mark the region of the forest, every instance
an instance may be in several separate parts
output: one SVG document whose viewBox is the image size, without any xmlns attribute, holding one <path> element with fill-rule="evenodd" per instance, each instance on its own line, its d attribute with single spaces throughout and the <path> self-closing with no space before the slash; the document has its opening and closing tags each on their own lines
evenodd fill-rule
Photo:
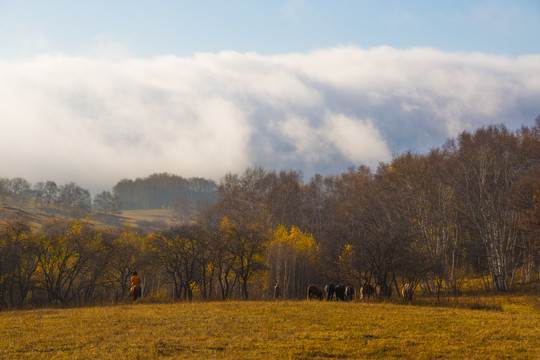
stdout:
<svg viewBox="0 0 540 360">
<path fill-rule="evenodd" d="M 134 189 L 144 186 L 144 181 L 122 181 L 106 196 L 113 207 L 88 207 L 90 197 L 75 184 L 68 184 L 74 199 L 84 199 L 85 211 L 70 211 L 70 216 L 51 219 L 36 227 L 23 217 L 1 219 L 0 225 L 0 308 L 52 304 L 87 304 L 122 301 L 128 292 L 130 275 L 136 270 L 142 277 L 144 299 L 159 301 L 182 300 L 271 299 L 274 284 L 280 282 L 283 297 L 289 299 L 304 298 L 309 284 L 342 283 L 359 287 L 367 284 L 383 286 L 395 294 L 404 283 L 426 294 L 459 296 L 466 283 L 474 279 L 487 291 L 508 292 L 539 281 L 540 268 L 540 116 L 533 126 L 510 131 L 504 125 L 483 127 L 471 132 L 465 131 L 424 155 L 411 152 L 396 155 L 387 163 L 382 163 L 374 170 L 361 165 L 335 175 L 315 175 L 306 183 L 300 171 L 247 168 L 243 174 L 228 173 L 212 191 L 212 182 L 201 179 L 186 185 L 174 175 L 155 175 L 171 184 L 170 190 L 162 192 L 157 202 L 145 201 L 144 206 L 170 206 L 176 198 L 189 198 L 181 189 L 198 189 L 200 203 L 190 220 L 165 227 L 160 231 L 144 233 L 127 226 L 116 228 L 98 226 L 90 220 L 92 212 L 120 211 L 144 202 L 134 199 L 131 205 L 122 205 Z M 0 192 L 23 199 L 25 192 L 4 179 Z M 78 202 L 66 196 L 53 199 L 67 208 L 79 209 Z M 37 202 L 52 201 L 45 189 L 39 196 L 25 188 L 27 196 Z M 47 182 L 34 187 L 47 189 Z"/>
<path fill-rule="evenodd" d="M 187 179 L 172 174 L 162 173 L 160 174 L 153 174 L 146 178 L 138 178 L 135 180 L 123 179 L 114 186 L 113 193 L 119 202 L 120 206 L 122 210 L 138 209 L 155 209 L 165 207 L 184 205 L 190 208 L 197 207 L 198 203 L 213 202 L 216 200 L 216 191 L 217 185 L 211 180 L 200 178 L 195 178 Z"/>
</svg>

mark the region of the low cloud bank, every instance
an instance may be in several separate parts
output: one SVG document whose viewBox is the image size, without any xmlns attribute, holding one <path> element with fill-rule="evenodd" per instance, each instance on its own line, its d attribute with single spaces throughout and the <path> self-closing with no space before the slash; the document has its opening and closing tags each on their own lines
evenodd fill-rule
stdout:
<svg viewBox="0 0 540 360">
<path fill-rule="evenodd" d="M 354 47 L 338 47 L 306 53 L 269 56 L 231 52 L 197 54 L 188 58 L 165 56 L 148 59 L 130 58 L 94 58 L 49 54 L 19 61 L 0 61 L 0 152 L 0 177 L 22 176 L 32 182 L 51 179 L 61 183 L 73 181 L 93 191 L 108 190 L 120 179 L 146 176 L 155 172 L 170 172 L 186 177 L 199 176 L 219 180 L 226 172 L 241 172 L 248 166 L 258 165 L 270 169 L 302 170 L 304 175 L 342 173 L 348 166 L 364 164 L 374 167 L 381 161 L 389 161 L 393 154 L 409 150 L 424 152 L 467 129 L 503 123 L 512 128 L 531 124 L 540 113 L 540 55 L 511 58 L 478 53 L 449 53 L 427 48 L 397 49 L 382 47 L 367 50 Z"/>
</svg>

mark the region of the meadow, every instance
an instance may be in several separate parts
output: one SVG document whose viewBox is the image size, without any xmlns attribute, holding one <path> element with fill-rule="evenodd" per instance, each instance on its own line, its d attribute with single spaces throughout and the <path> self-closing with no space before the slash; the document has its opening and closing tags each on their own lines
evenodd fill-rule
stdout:
<svg viewBox="0 0 540 360">
<path fill-rule="evenodd" d="M 0 312 L 0 358 L 5 359 L 393 359 L 401 358 L 420 359 L 540 359 L 540 297 L 534 295 L 510 296 L 463 299 L 462 306 L 407 305 L 402 303 L 299 301 L 241 301 L 152 304 L 142 303 L 78 308 L 22 310 Z"/>
</svg>

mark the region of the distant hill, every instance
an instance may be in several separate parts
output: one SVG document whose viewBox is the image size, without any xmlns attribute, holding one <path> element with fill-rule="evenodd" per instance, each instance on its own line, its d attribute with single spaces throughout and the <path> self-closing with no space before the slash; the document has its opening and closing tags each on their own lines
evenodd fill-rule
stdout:
<svg viewBox="0 0 540 360">
<path fill-rule="evenodd" d="M 89 218 L 100 225 L 118 228 L 127 223 L 141 230 L 152 231 L 162 228 L 173 222 L 189 222 L 201 207 L 217 200 L 217 186 L 214 181 L 202 178 L 187 178 L 167 173 L 161 173 L 133 180 L 123 179 L 116 184 L 113 189 L 114 196 L 108 191 L 95 195 L 93 203 L 90 193 L 73 182 L 59 186 L 53 181 L 39 182 L 33 185 L 22 178 L 0 178 L 0 220 L 21 217 L 25 217 L 32 225 L 37 226 L 50 219 L 59 217 L 76 218 Z"/>
<path fill-rule="evenodd" d="M 167 208 L 165 209 L 129 210 L 113 214 L 96 211 L 89 212 L 86 217 L 95 225 L 102 228 L 121 229 L 127 225 L 136 230 L 146 233 L 158 231 L 169 226 L 173 223 L 179 221 L 173 209 Z M 44 203 L 36 204 L 35 199 L 29 196 L 14 196 L 2 195 L 0 198 L 0 220 L 4 220 L 20 218 L 25 218 L 32 227 L 36 228 L 40 228 L 43 223 L 56 218 L 71 218 L 71 212 L 53 204 L 48 205 Z"/>
</svg>

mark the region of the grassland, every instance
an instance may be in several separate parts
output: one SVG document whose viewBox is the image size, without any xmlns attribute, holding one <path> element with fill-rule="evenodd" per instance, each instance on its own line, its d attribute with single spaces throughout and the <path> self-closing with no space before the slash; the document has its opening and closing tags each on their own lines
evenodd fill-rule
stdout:
<svg viewBox="0 0 540 360">
<path fill-rule="evenodd" d="M 540 359 L 540 298 L 528 295 L 497 298 L 498 310 L 476 310 L 460 308 L 410 305 L 370 302 L 336 303 L 314 301 L 278 302 L 217 302 L 207 303 L 133 304 L 104 307 L 10 311 L 0 312 L 0 358 L 5 359 L 266 359 L 387 359 L 400 358 L 423 359 Z"/>
<path fill-rule="evenodd" d="M 121 214 L 125 219 L 126 217 L 126 222 L 136 226 L 140 226 L 146 224 L 157 226 L 170 224 L 174 215 L 174 211 L 169 208 L 164 208 L 162 209 L 138 210 L 123 210 Z"/>
</svg>

